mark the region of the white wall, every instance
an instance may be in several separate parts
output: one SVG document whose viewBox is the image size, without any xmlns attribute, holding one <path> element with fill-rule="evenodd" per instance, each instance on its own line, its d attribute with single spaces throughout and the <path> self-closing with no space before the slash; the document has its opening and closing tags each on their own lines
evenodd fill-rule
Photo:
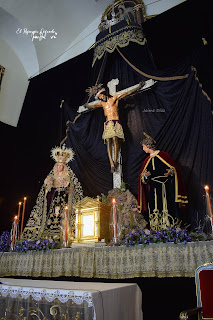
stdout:
<svg viewBox="0 0 213 320">
<path fill-rule="evenodd" d="M 29 83 L 27 74 L 22 64 L 17 56 L 8 44 L 0 37 L 0 49 L 1 47 L 0 56 L 0 63 L 5 69 L 5 73 L 3 77 L 0 93 L 0 121 L 13 126 L 17 126 L 18 121 L 19 117 L 21 111 L 28 86 Z"/>
<path fill-rule="evenodd" d="M 101 15 L 93 21 L 86 29 L 82 31 L 76 39 L 70 44 L 65 53 L 61 56 L 57 62 L 57 66 L 58 65 L 88 50 L 88 48 L 95 43 L 96 37 L 97 36 L 99 32 L 98 26 L 100 23 L 101 19 Z"/>
</svg>

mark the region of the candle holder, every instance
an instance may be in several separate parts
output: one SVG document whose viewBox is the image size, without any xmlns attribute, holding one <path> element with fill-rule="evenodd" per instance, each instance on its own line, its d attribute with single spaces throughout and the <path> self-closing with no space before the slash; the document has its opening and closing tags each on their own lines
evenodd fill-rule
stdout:
<svg viewBox="0 0 213 320">
<path fill-rule="evenodd" d="M 204 188 L 206 193 L 206 197 L 207 207 L 208 212 L 211 224 L 212 231 L 213 233 L 213 213 L 212 209 L 210 196 L 209 191 L 209 186 L 206 185 Z"/>
<path fill-rule="evenodd" d="M 117 215 L 116 204 L 116 200 L 114 199 L 113 198 L 112 203 L 113 217 L 114 233 L 113 242 L 116 243 L 118 242 L 118 238 L 117 225 Z"/>
<path fill-rule="evenodd" d="M 20 213 L 22 202 L 19 202 L 18 210 L 17 225 L 17 238 L 20 239 L 20 233 L 19 235 L 20 229 L 19 231 L 20 225 L 19 221 L 20 223 Z"/>
<path fill-rule="evenodd" d="M 18 216 L 15 216 L 14 218 L 12 230 L 12 238 L 11 249 L 14 250 L 16 238 L 17 238 L 17 228 Z"/>
<path fill-rule="evenodd" d="M 63 236 L 63 248 L 68 248 L 68 206 L 66 206 L 64 210 L 64 221 Z"/>
<path fill-rule="evenodd" d="M 23 230 L 24 219 L 25 211 L 26 202 L 27 198 L 25 196 L 24 198 L 23 206 L 22 215 L 21 226 L 20 237 L 21 237 Z"/>
</svg>

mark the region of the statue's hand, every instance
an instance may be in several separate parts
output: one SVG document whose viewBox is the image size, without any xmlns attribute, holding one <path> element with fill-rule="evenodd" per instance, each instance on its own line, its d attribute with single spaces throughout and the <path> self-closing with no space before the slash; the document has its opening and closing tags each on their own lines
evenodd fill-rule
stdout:
<svg viewBox="0 0 213 320">
<path fill-rule="evenodd" d="M 147 168 L 146 170 L 145 168 L 144 175 L 147 179 L 149 175 L 150 177 L 151 174 L 148 170 L 147 172 Z"/>
<path fill-rule="evenodd" d="M 173 172 L 169 169 L 165 169 L 168 171 L 164 174 L 164 176 L 169 177 L 172 173 Z"/>
<path fill-rule="evenodd" d="M 46 193 L 50 191 L 53 186 L 53 181 L 51 177 L 49 176 L 47 176 L 45 180 L 44 181 L 44 182 Z"/>
</svg>

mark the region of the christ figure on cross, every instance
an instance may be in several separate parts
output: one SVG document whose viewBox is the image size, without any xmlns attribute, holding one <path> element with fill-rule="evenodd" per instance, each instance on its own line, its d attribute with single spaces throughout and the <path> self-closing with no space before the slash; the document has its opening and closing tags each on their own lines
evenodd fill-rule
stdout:
<svg viewBox="0 0 213 320">
<path fill-rule="evenodd" d="M 138 85 L 138 87 L 127 92 L 119 93 L 121 94 L 116 94 L 112 96 L 106 92 L 104 88 L 98 90 L 97 94 L 96 94 L 95 98 L 100 100 L 98 103 L 92 106 L 87 106 L 90 108 L 95 108 L 102 107 L 107 121 L 104 124 L 104 131 L 102 137 L 104 141 L 107 145 L 107 150 L 111 168 L 111 172 L 114 173 L 118 166 L 118 155 L 120 147 L 120 142 L 125 140 L 124 136 L 123 129 L 120 122 L 118 112 L 118 106 L 119 100 L 123 98 L 128 95 L 129 95 L 138 90 L 144 85 L 144 82 Z M 114 144 L 114 156 L 113 158 L 112 148 Z"/>
<path fill-rule="evenodd" d="M 79 112 L 85 111 L 85 109 L 81 110 L 80 108 L 85 107 L 89 109 L 93 109 L 101 107 L 103 108 L 106 119 L 104 126 L 103 139 L 107 145 L 107 150 L 111 168 L 112 173 L 116 172 L 119 164 L 118 162 L 118 158 L 120 146 L 120 142 L 124 140 L 124 136 L 123 129 L 120 122 L 118 112 L 118 108 L 119 100 L 134 93 L 135 92 L 141 90 L 146 90 L 155 83 L 152 79 L 147 81 L 142 81 L 138 84 L 130 88 L 121 91 L 112 95 L 107 93 L 105 89 L 100 85 L 92 87 L 87 90 L 90 94 L 94 94 L 96 99 L 95 103 L 90 103 L 80 107 Z M 113 145 L 114 147 L 114 154 L 113 151 Z M 113 79 L 114 81 L 119 79 Z"/>
</svg>

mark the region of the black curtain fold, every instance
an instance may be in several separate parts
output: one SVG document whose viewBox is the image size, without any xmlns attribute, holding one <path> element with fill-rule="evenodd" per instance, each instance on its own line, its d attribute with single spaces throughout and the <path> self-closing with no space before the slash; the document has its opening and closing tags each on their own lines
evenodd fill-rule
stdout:
<svg viewBox="0 0 213 320">
<path fill-rule="evenodd" d="M 197 219 L 202 220 L 204 213 L 202 196 L 204 192 L 204 184 L 211 183 L 213 176 L 213 167 L 211 159 L 213 158 L 211 105 L 210 100 L 203 91 L 197 76 L 197 71 L 194 66 L 199 68 L 199 56 L 204 47 L 199 47 L 195 52 L 176 67 L 176 74 L 188 73 L 188 77 L 177 80 L 158 81 L 151 89 L 119 101 L 119 115 L 124 131 L 125 141 L 122 145 L 123 179 L 132 193 L 137 196 L 139 170 L 146 156 L 140 145 L 144 130 L 157 141 L 158 148 L 169 153 L 178 164 L 182 173 L 190 203 L 186 215 L 186 221 L 193 225 Z M 109 191 L 112 187 L 112 176 L 110 172 L 106 146 L 102 139 L 102 135 L 105 118 L 102 108 L 81 115 L 74 124 L 69 121 L 67 135 L 67 144 L 73 147 L 76 153 L 75 161 L 72 166 L 83 186 L 86 195 L 93 196 Z M 117 91 L 131 86 L 146 78 L 134 70 L 122 57 L 116 50 L 111 54 L 107 54 L 106 60 L 102 66 L 102 81 L 106 87 L 107 82 L 113 78 L 118 78 L 120 82 L 116 89 Z M 150 71 L 155 75 L 173 76 L 173 69 L 161 72 L 155 72 L 151 59 L 146 66 L 147 56 L 146 48 L 134 44 L 122 49 L 126 56 L 130 57 L 132 51 L 132 59 L 139 67 Z M 72 112 L 68 109 L 68 119 L 73 119 Z M 135 54 L 137 46 L 137 59 Z M 145 51 L 145 59 L 142 58 Z"/>
<path fill-rule="evenodd" d="M 71 165 L 73 171 L 77 173 L 78 178 L 79 178 L 83 188 L 84 194 L 93 197 L 102 193 L 105 193 L 112 188 L 112 176 L 110 172 L 110 165 L 109 165 L 106 147 L 101 139 L 102 128 L 104 120 L 103 111 L 100 109 L 82 115 L 77 121 L 73 124 L 68 120 L 67 125 L 67 134 L 66 145 L 71 146 L 75 152 L 75 159 Z M 70 110 L 68 106 L 67 109 L 67 118 L 69 119 Z"/>
</svg>

